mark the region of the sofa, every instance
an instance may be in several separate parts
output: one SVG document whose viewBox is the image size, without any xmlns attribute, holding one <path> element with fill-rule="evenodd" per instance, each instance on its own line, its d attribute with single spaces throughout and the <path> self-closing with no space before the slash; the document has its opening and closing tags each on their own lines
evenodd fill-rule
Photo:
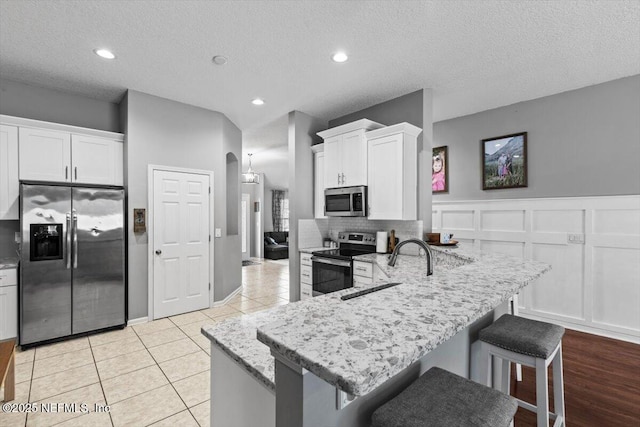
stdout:
<svg viewBox="0 0 640 427">
<path fill-rule="evenodd" d="M 264 232 L 264 257 L 268 259 L 287 259 L 289 255 L 288 238 L 289 234 L 286 230 L 285 232 Z"/>
</svg>

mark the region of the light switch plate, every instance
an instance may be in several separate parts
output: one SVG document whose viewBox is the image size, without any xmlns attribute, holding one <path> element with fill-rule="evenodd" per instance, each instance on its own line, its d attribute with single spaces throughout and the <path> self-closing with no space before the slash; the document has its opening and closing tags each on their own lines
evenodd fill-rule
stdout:
<svg viewBox="0 0 640 427">
<path fill-rule="evenodd" d="M 221 229 L 220 228 L 216 228 L 215 231 L 215 236 L 216 238 L 220 238 L 222 235 Z"/>
</svg>

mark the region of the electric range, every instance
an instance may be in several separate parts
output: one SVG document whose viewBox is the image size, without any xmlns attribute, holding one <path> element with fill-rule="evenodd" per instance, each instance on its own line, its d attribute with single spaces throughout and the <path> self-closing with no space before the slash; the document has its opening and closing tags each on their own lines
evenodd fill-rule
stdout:
<svg viewBox="0 0 640 427">
<path fill-rule="evenodd" d="M 316 296 L 353 287 L 353 258 L 357 256 L 376 252 L 376 233 L 348 232 L 340 232 L 338 236 L 339 248 L 335 249 L 320 250 L 312 253 L 312 280 L 313 296 Z"/>
</svg>

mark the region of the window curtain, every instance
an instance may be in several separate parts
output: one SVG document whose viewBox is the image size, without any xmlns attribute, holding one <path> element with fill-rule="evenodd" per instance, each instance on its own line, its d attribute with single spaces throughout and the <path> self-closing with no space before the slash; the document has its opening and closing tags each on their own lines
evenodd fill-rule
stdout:
<svg viewBox="0 0 640 427">
<path fill-rule="evenodd" d="M 284 231 L 283 211 L 284 205 L 285 195 L 285 191 L 281 190 L 272 190 L 272 210 L 273 230 L 277 232 L 280 231 Z"/>
</svg>

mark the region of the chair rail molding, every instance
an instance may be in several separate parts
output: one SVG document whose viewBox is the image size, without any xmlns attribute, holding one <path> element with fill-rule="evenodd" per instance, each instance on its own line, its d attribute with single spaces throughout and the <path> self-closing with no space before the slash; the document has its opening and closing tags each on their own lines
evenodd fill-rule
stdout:
<svg viewBox="0 0 640 427">
<path fill-rule="evenodd" d="M 520 314 L 530 318 L 554 322 L 573 329 L 632 342 L 640 343 L 640 195 L 484 200 L 433 202 L 432 209 L 433 232 L 453 233 L 461 245 L 469 245 L 480 250 L 547 262 L 553 266 L 552 270 L 523 290 L 519 297 Z"/>
</svg>

